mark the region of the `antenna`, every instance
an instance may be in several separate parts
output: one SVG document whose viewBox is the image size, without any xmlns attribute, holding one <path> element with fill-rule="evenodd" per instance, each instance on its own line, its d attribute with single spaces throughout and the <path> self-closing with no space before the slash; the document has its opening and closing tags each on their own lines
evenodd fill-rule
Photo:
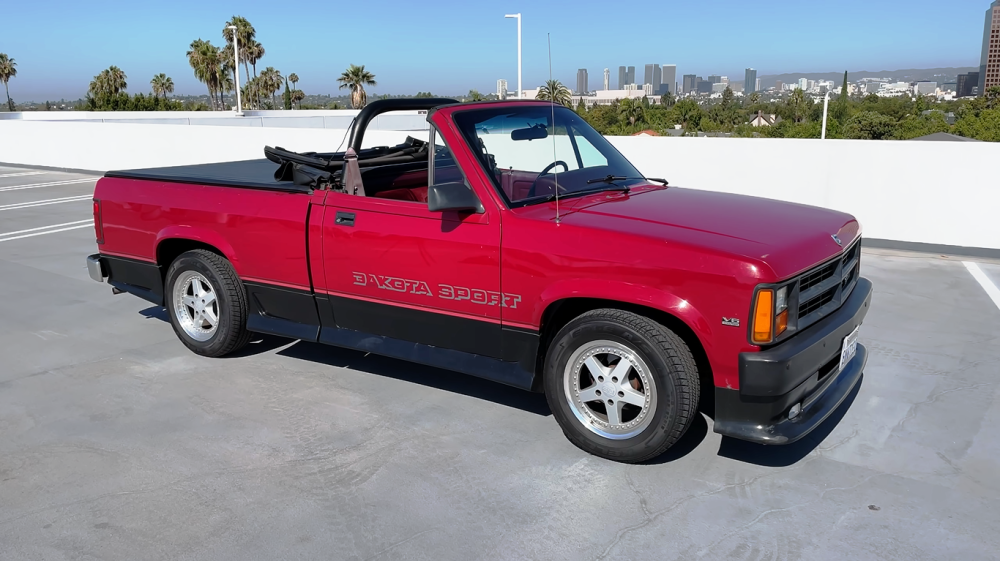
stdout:
<svg viewBox="0 0 1000 561">
<path fill-rule="evenodd" d="M 551 38 L 551 37 L 547 32 L 548 50 L 549 74 L 549 90 L 551 107 L 552 123 L 553 162 L 558 161 L 556 139 L 556 130 L 554 109 L 555 103 L 554 97 L 555 91 L 553 91 L 554 87 L 552 76 Z M 558 172 L 555 171 L 558 166 L 553 166 L 555 190 L 556 216 L 555 219 L 556 224 L 560 224 L 559 200 Z"/>
</svg>

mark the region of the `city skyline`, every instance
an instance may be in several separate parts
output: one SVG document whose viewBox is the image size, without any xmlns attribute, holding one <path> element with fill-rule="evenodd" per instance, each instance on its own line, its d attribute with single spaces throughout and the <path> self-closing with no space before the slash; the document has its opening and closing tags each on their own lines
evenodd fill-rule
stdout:
<svg viewBox="0 0 1000 561">
<path fill-rule="evenodd" d="M 173 78 L 178 95 L 197 94 L 202 90 L 184 56 L 190 42 L 199 38 L 222 44 L 222 24 L 236 12 L 252 21 L 268 51 L 261 64 L 301 76 L 300 87 L 309 93 L 338 93 L 336 78 L 348 64 L 364 64 L 379 78 L 378 93 L 491 91 L 500 78 L 516 83 L 516 26 L 491 7 L 462 4 L 462 10 L 449 10 L 450 0 L 432 10 L 390 0 L 387 7 L 396 17 L 377 20 L 377 25 L 339 28 L 336 37 L 301 33 L 301 12 L 322 7 L 308 1 L 293 13 L 276 12 L 270 4 L 257 0 L 247 0 L 236 9 L 179 0 L 164 11 L 161 6 L 137 5 L 125 11 L 87 7 L 64 0 L 42 3 L 17 3 L 7 8 L 8 20 L 22 23 L 5 29 L 0 49 L 18 60 L 17 101 L 82 97 L 91 78 L 112 64 L 121 67 L 129 77 L 130 92 L 148 91 L 150 78 L 162 71 Z M 955 0 L 950 6 L 949 33 L 953 40 L 942 43 L 921 40 L 940 23 L 911 2 L 894 1 L 880 7 L 849 1 L 845 10 L 815 19 L 819 7 L 804 8 L 789 0 L 776 1 L 795 13 L 786 24 L 806 26 L 814 36 L 838 36 L 847 29 L 851 38 L 834 48 L 829 41 L 810 41 L 788 49 L 785 41 L 753 41 L 745 46 L 752 33 L 745 25 L 720 21 L 713 24 L 719 32 L 710 39 L 680 28 L 667 46 L 656 36 L 603 45 L 599 56 L 584 47 L 589 40 L 559 29 L 572 29 L 579 16 L 553 7 L 519 7 L 524 19 L 524 88 L 536 87 L 549 78 L 546 33 L 551 31 L 553 77 L 570 86 L 575 69 L 589 68 L 589 91 L 603 87 L 602 68 L 616 69 L 624 61 L 641 62 L 640 69 L 651 60 L 668 61 L 686 74 L 716 72 L 737 78 L 751 65 L 764 75 L 843 68 L 868 69 L 978 66 L 984 10 L 990 4 L 981 0 Z M 462 72 L 453 77 L 436 71 L 434 64 L 398 56 L 403 36 L 426 36 L 426 29 L 439 29 L 446 24 L 450 32 L 436 35 L 434 47 Z M 693 6 L 647 7 L 650 17 L 670 15 L 704 18 Z M 365 8 L 346 6 L 342 17 L 373 20 Z M 848 12 L 864 9 L 867 15 L 862 21 Z M 738 4 L 724 0 L 717 5 L 723 11 Z M 36 31 L 42 25 L 48 31 L 43 38 Z"/>
</svg>

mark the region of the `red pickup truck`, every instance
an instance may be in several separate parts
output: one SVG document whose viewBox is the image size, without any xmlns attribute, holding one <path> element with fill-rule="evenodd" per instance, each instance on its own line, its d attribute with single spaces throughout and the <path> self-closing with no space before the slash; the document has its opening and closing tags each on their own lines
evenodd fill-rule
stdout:
<svg viewBox="0 0 1000 561">
<path fill-rule="evenodd" d="M 99 252 L 86 260 L 92 278 L 165 307 L 179 340 L 196 353 L 214 358 L 238 350 L 257 332 L 357 349 L 482 377 L 546 395 L 551 411 L 569 440 L 585 451 L 616 461 L 641 462 L 663 453 L 685 433 L 697 412 L 701 395 L 713 400 L 715 432 L 768 445 L 794 442 L 816 427 L 842 403 L 860 379 L 868 355 L 857 334 L 870 304 L 873 284 L 860 276 L 860 226 L 852 216 L 836 211 L 764 199 L 672 187 L 663 180 L 643 177 L 611 144 L 571 110 L 540 101 L 458 103 L 447 99 L 375 101 L 360 112 L 351 129 L 346 152 L 300 153 L 266 146 L 263 160 L 110 172 L 95 187 L 94 214 Z M 378 113 L 400 109 L 428 111 L 429 140 L 410 138 L 398 146 L 361 149 L 367 126 Z"/>
</svg>

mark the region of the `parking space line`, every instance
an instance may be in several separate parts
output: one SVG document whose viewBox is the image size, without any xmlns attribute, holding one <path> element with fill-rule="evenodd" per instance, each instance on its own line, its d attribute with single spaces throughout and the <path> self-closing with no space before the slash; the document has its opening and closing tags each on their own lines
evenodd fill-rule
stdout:
<svg viewBox="0 0 1000 561">
<path fill-rule="evenodd" d="M 88 227 L 92 225 L 93 219 L 84 220 L 52 225 L 4 233 L 0 233 L 0 243 L 8 241 L 41 235 Z"/>
<path fill-rule="evenodd" d="M 84 195 L 80 196 L 68 197 L 37 201 L 33 201 L 4 205 L 0 206 L 0 211 L 15 210 L 62 203 L 83 201 L 92 199 L 92 195 Z"/>
<path fill-rule="evenodd" d="M 36 175 L 39 175 L 47 173 L 51 173 L 53 172 L 37 171 L 30 171 L 26 172 L 10 173 L 4 174 L 0 174 L 0 178 L 16 177 Z"/>
<path fill-rule="evenodd" d="M 91 179 L 84 179 L 60 181 L 25 185 L 18 185 L 14 186 L 0 187 L 0 192 L 3 192 L 19 190 L 45 187 L 66 185 L 78 183 L 95 182 L 101 178 L 93 178 Z"/>
<path fill-rule="evenodd" d="M 998 308 L 1000 308 L 1000 289 L 992 282 L 975 262 L 963 262 L 963 263 L 967 269 L 983 288 Z"/>
</svg>

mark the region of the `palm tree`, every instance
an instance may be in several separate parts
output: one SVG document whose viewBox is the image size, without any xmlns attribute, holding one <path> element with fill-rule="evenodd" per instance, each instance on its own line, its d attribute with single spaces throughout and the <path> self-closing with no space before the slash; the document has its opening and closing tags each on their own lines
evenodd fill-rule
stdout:
<svg viewBox="0 0 1000 561">
<path fill-rule="evenodd" d="M 305 99 L 305 93 L 300 90 L 295 89 L 291 93 L 291 97 L 293 103 L 297 104 Z"/>
<path fill-rule="evenodd" d="M 216 93 L 222 91 L 220 77 L 222 70 L 220 58 L 220 50 L 209 42 L 198 39 L 191 43 L 190 49 L 187 53 L 187 57 L 197 79 L 205 83 L 208 89 L 213 108 L 218 108 Z"/>
<path fill-rule="evenodd" d="M 802 89 L 796 88 L 787 101 L 787 105 L 791 108 L 794 119 L 796 123 L 802 122 L 805 118 L 806 102 L 805 95 Z"/>
<path fill-rule="evenodd" d="M 167 100 L 167 93 L 174 93 L 174 84 L 171 78 L 162 73 L 154 76 L 150 83 L 154 96 L 163 95 L 164 99 Z"/>
<path fill-rule="evenodd" d="M 619 114 L 628 121 L 632 127 L 638 122 L 643 122 L 645 119 L 645 108 L 642 102 L 638 99 L 626 99 L 621 101 L 618 108 Z"/>
<path fill-rule="evenodd" d="M 337 80 L 341 84 L 338 89 L 350 88 L 351 94 L 352 108 L 359 109 L 364 107 L 367 102 L 367 95 L 364 89 L 364 85 L 376 86 L 375 75 L 365 69 L 364 65 L 359 66 L 352 64 L 347 68 Z"/>
<path fill-rule="evenodd" d="M 260 76 L 261 84 L 261 90 L 272 98 L 272 108 L 277 108 L 275 94 L 281 87 L 283 82 L 283 79 L 279 71 L 271 67 L 267 67 L 262 72 Z"/>
<path fill-rule="evenodd" d="M 288 81 L 292 83 L 292 88 L 295 89 L 296 85 L 296 84 L 299 80 L 299 78 L 296 73 L 290 73 L 288 76 Z"/>
<path fill-rule="evenodd" d="M 240 48 L 239 61 L 244 64 L 246 72 L 247 82 L 250 80 L 248 63 L 249 59 L 247 48 L 255 41 L 255 29 L 246 18 L 234 15 L 225 25 L 222 31 L 223 36 L 226 42 L 226 52 L 229 59 L 233 60 L 233 32 L 227 27 L 232 26 L 238 27 L 236 32 Z M 239 69 L 233 68 L 234 75 L 233 79 L 235 82 L 235 73 Z"/>
<path fill-rule="evenodd" d="M 253 70 L 254 77 L 257 77 L 256 63 L 265 56 L 265 50 L 262 44 L 254 40 L 249 43 L 247 47 L 248 60 Z"/>
<path fill-rule="evenodd" d="M 466 97 L 466 101 L 471 102 L 482 101 L 486 98 L 477 90 L 471 89 Z"/>
<path fill-rule="evenodd" d="M 17 75 L 16 64 L 15 59 L 11 58 L 6 53 L 0 53 L 0 81 L 4 82 L 8 108 L 12 113 L 15 109 L 15 103 L 10 99 L 8 84 L 9 80 Z"/>
<path fill-rule="evenodd" d="M 571 91 L 558 80 L 547 80 L 544 86 L 541 87 L 537 95 L 537 99 L 548 100 L 564 106 L 571 106 Z"/>
<path fill-rule="evenodd" d="M 108 87 L 112 93 L 116 94 L 127 89 L 127 77 L 123 71 L 116 66 L 112 66 L 107 70 L 108 74 Z"/>
</svg>

